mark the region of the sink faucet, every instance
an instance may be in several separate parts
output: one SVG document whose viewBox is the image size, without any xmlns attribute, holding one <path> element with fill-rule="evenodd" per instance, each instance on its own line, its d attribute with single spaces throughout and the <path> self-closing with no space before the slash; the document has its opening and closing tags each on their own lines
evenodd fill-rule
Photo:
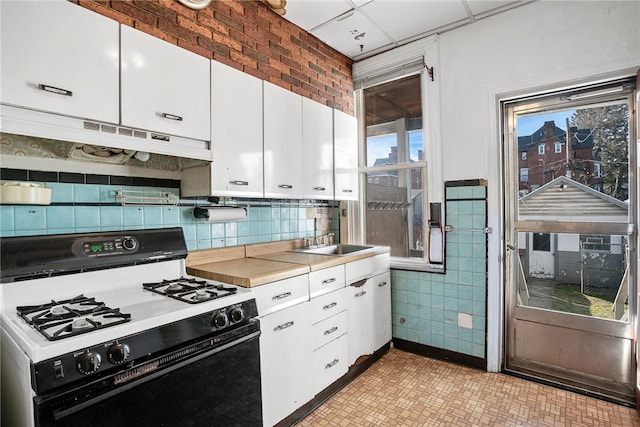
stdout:
<svg viewBox="0 0 640 427">
<path fill-rule="evenodd" d="M 314 236 L 313 244 L 316 246 L 318 245 L 317 232 L 317 217 L 314 217 L 314 232 L 313 236 Z"/>
</svg>

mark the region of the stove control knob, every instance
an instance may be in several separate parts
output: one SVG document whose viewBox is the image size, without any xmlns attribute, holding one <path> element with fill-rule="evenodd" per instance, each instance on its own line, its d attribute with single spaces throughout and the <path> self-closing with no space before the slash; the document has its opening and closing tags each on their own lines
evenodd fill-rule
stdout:
<svg viewBox="0 0 640 427">
<path fill-rule="evenodd" d="M 237 323 L 243 320 L 244 314 L 244 313 L 242 309 L 243 308 L 237 307 L 231 310 L 229 314 L 230 319 L 232 323 Z"/>
<path fill-rule="evenodd" d="M 227 315 L 223 312 L 217 312 L 213 317 L 213 326 L 217 328 L 222 328 L 228 325 L 228 320 Z"/>
<path fill-rule="evenodd" d="M 107 356 L 110 362 L 114 364 L 118 364 L 126 361 L 130 353 L 130 349 L 128 345 L 120 343 L 116 343 L 110 347 L 107 353 Z"/>
<path fill-rule="evenodd" d="M 131 251 L 136 249 L 138 244 L 136 240 L 130 237 L 123 238 L 122 245 L 125 250 Z"/>
<path fill-rule="evenodd" d="M 99 353 L 93 353 L 88 351 L 77 357 L 76 362 L 76 367 L 79 373 L 87 375 L 94 373 L 99 369 L 102 359 Z"/>
</svg>

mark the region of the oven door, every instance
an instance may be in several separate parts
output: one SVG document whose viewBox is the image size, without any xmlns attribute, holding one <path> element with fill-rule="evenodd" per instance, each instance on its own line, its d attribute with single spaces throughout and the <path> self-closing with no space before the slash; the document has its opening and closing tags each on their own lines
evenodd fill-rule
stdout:
<svg viewBox="0 0 640 427">
<path fill-rule="evenodd" d="M 233 341 L 191 356 L 193 349 L 206 344 L 202 342 L 172 352 L 138 366 L 71 390 L 34 397 L 36 427 L 49 427 L 134 425 L 139 427 L 184 426 L 262 426 L 261 391 L 258 330 Z M 140 376 L 147 369 L 154 372 Z M 155 370 L 154 366 L 169 365 Z M 130 381 L 122 379 L 138 378 Z"/>
</svg>

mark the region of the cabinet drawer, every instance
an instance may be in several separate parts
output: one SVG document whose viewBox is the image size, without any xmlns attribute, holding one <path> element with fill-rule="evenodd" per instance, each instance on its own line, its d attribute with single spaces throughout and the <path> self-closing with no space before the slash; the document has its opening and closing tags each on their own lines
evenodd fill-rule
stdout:
<svg viewBox="0 0 640 427">
<path fill-rule="evenodd" d="M 375 256 L 348 263 L 345 265 L 346 285 L 349 285 L 355 281 L 370 277 L 388 270 L 390 265 L 390 253 L 384 253 Z"/>
<path fill-rule="evenodd" d="M 310 297 L 312 298 L 345 286 L 345 268 L 343 264 L 338 266 L 324 269 L 311 272 L 309 275 Z"/>
<path fill-rule="evenodd" d="M 309 300 L 308 277 L 306 274 L 275 282 L 270 283 L 254 288 L 254 292 L 258 308 L 259 315 L 262 316 L 305 301 Z"/>
<path fill-rule="evenodd" d="M 346 311 L 343 311 L 312 326 L 312 348 L 315 350 L 347 332 L 347 328 L 348 320 Z"/>
<path fill-rule="evenodd" d="M 311 316 L 313 324 L 317 323 L 347 309 L 347 288 L 342 288 L 322 295 L 311 300 Z"/>
<path fill-rule="evenodd" d="M 314 394 L 317 394 L 348 372 L 347 357 L 347 336 L 343 335 L 313 352 L 313 380 Z"/>
</svg>

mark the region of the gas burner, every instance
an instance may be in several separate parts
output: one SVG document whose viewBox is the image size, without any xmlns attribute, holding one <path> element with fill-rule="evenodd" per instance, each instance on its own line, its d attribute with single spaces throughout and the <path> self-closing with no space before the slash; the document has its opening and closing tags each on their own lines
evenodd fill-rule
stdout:
<svg viewBox="0 0 640 427">
<path fill-rule="evenodd" d="M 143 283 L 143 288 L 156 293 L 171 297 L 178 300 L 192 304 L 204 302 L 234 294 L 237 292 L 237 288 L 223 284 L 200 279 L 182 277 L 172 280 L 164 280 L 160 282 L 152 283 Z"/>
<path fill-rule="evenodd" d="M 129 321 L 132 315 L 120 313 L 119 309 L 108 308 L 104 303 L 83 295 L 71 299 L 62 301 L 53 301 L 41 305 L 29 306 L 20 306 L 16 308 L 18 315 L 49 340 L 56 340 L 112 326 Z"/>
</svg>

